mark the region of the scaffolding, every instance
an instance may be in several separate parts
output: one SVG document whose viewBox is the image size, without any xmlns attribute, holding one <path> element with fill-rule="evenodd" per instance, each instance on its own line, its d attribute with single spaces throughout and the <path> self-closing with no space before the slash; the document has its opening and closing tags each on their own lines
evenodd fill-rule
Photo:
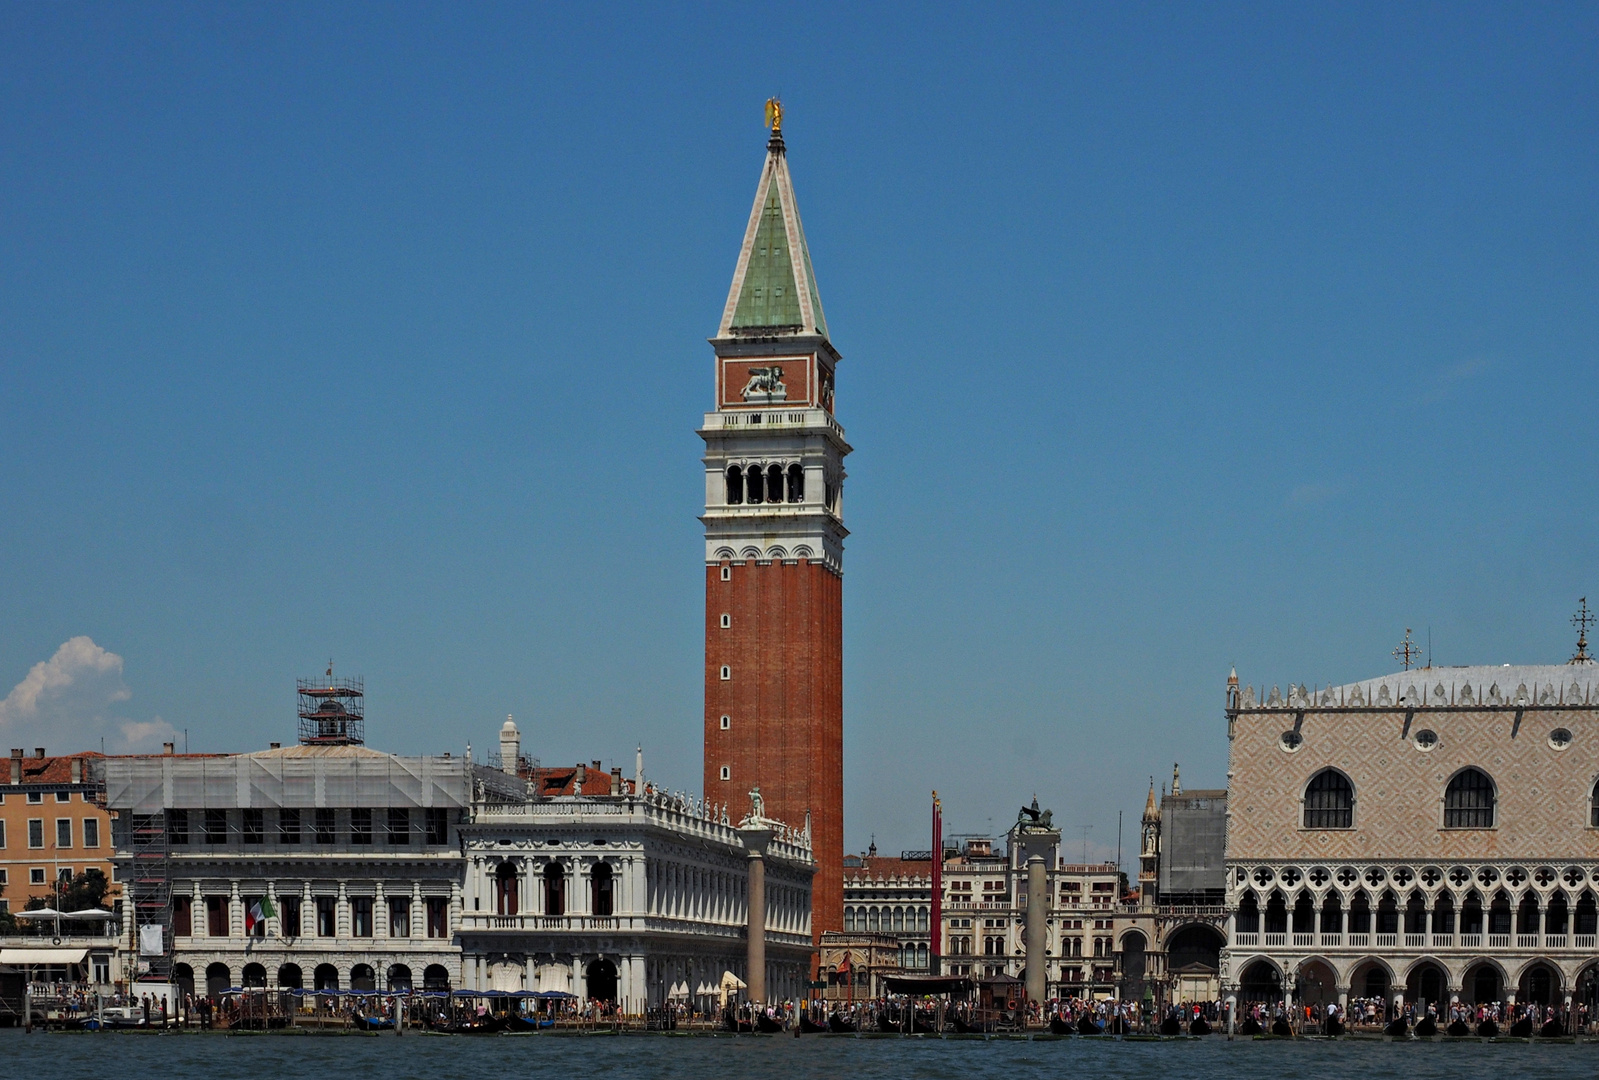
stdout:
<svg viewBox="0 0 1599 1080">
<path fill-rule="evenodd" d="M 173 935 L 170 844 L 166 813 L 158 811 L 153 813 L 128 813 L 119 819 L 126 822 L 126 843 L 130 858 L 126 897 L 133 909 L 134 942 L 138 957 L 141 977 L 161 982 L 170 982 L 174 943 Z M 155 955 L 147 951 L 142 935 L 147 926 L 159 926 L 161 930 L 161 952 Z"/>
<path fill-rule="evenodd" d="M 323 679 L 298 679 L 299 717 L 299 742 L 304 745 L 362 745 L 364 741 L 364 680 L 360 678 L 333 679 L 331 674 Z"/>
</svg>

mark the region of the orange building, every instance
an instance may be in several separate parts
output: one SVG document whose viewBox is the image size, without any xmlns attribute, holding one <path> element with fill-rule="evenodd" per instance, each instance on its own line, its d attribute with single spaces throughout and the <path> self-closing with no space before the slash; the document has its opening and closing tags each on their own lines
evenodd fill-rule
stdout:
<svg viewBox="0 0 1599 1080">
<path fill-rule="evenodd" d="M 30 757 L 21 749 L 13 749 L 5 772 L 0 772 L 0 910 L 20 911 L 32 897 L 54 898 L 58 885 L 93 867 L 112 879 L 110 817 L 103 804 L 104 787 L 96 778 L 94 765 L 103 755 L 88 752 L 65 756 L 46 756 L 44 748 L 36 748 Z"/>
</svg>

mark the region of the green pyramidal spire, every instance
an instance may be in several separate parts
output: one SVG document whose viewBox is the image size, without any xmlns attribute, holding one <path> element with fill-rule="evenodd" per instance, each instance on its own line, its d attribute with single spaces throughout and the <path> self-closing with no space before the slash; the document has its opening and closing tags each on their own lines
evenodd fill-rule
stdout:
<svg viewBox="0 0 1599 1080">
<path fill-rule="evenodd" d="M 775 131 L 768 144 L 768 152 L 717 337 L 792 335 L 828 335 L 789 172 L 781 132 Z"/>
</svg>

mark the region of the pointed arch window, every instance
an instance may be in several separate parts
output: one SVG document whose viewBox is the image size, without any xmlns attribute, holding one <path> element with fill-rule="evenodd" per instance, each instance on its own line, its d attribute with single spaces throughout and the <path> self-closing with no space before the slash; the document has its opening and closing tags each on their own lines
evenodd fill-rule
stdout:
<svg viewBox="0 0 1599 1080">
<path fill-rule="evenodd" d="M 1354 794 L 1352 785 L 1346 776 L 1334 769 L 1324 769 L 1311 778 L 1305 789 L 1304 800 L 1304 827 L 1308 829 L 1352 829 Z"/>
<path fill-rule="evenodd" d="M 1592 826 L 1599 827 L 1599 781 L 1596 782 L 1591 792 L 1590 801 L 1590 822 Z"/>
<path fill-rule="evenodd" d="M 1444 800 L 1444 828 L 1485 829 L 1494 827 L 1496 797 L 1494 784 L 1487 774 L 1477 768 L 1468 768 L 1457 774 L 1447 785 Z"/>
</svg>

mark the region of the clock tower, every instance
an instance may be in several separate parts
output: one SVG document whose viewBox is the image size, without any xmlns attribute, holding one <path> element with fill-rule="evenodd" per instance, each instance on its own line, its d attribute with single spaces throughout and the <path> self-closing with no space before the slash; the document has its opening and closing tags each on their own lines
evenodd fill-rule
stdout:
<svg viewBox="0 0 1599 1080">
<path fill-rule="evenodd" d="M 715 404 L 699 432 L 705 443 L 705 652 L 704 789 L 711 800 L 728 805 L 735 820 L 758 786 L 768 815 L 798 829 L 809 825 L 818 870 L 813 887 L 812 934 L 842 929 L 842 660 L 843 458 L 851 451 L 835 415 L 834 378 L 840 356 L 831 343 L 789 173 L 779 109 L 774 102 L 767 108 L 772 130 L 752 210 L 713 347 Z"/>
</svg>

